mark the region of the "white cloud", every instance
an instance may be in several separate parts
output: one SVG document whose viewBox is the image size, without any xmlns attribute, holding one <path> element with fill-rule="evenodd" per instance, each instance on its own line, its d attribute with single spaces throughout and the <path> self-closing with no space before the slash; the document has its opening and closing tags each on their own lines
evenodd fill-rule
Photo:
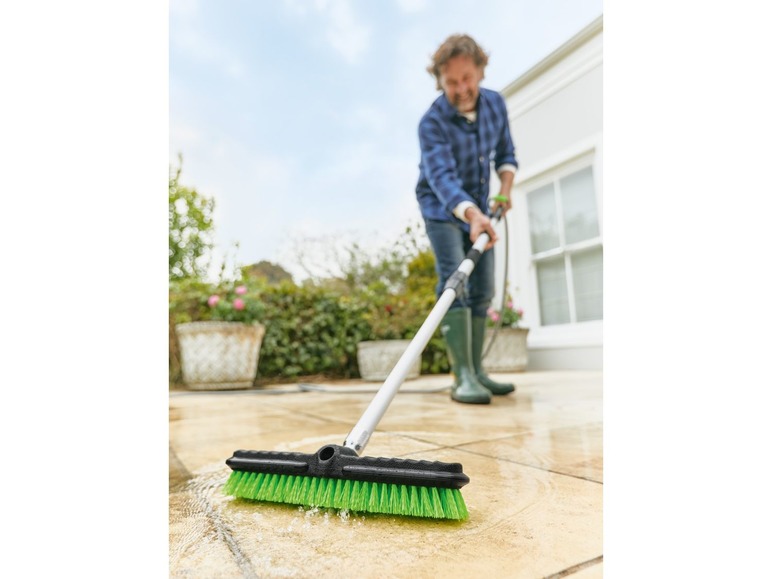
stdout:
<svg viewBox="0 0 772 579">
<path fill-rule="evenodd" d="M 361 61 L 369 46 L 370 36 L 370 29 L 358 21 L 353 11 L 351 2 L 341 0 L 331 4 L 328 13 L 330 19 L 326 35 L 327 39 L 333 48 L 350 64 L 357 64 Z"/>
<path fill-rule="evenodd" d="M 369 105 L 361 105 L 342 116 L 339 120 L 349 126 L 358 128 L 370 134 L 381 134 L 390 127 L 390 116 L 384 109 Z"/>
<path fill-rule="evenodd" d="M 403 13 L 415 13 L 420 12 L 425 10 L 428 4 L 427 0 L 397 0 L 397 5 Z"/>
<path fill-rule="evenodd" d="M 329 6 L 330 2 L 329 0 L 282 0 L 282 2 L 286 8 L 293 13 L 300 16 L 307 16 L 311 10 L 317 13 L 323 12 Z"/>
<path fill-rule="evenodd" d="M 201 135 L 198 129 L 192 126 L 173 122 L 170 125 L 169 143 L 170 141 L 170 154 L 175 160 L 179 152 L 192 149 L 200 145 L 202 141 Z"/>
<path fill-rule="evenodd" d="M 302 17 L 312 16 L 317 19 L 317 23 L 322 29 L 324 38 L 331 48 L 341 56 L 347 64 L 354 65 L 359 64 L 369 49 L 371 36 L 371 29 L 356 16 L 354 9 L 354 3 L 350 0 L 315 0 L 311 3 L 301 0 L 283 0 L 284 6 L 295 15 Z"/>
<path fill-rule="evenodd" d="M 189 0 L 177 0 L 170 7 L 170 43 L 178 50 L 199 63 L 223 71 L 227 76 L 239 80 L 245 79 L 247 75 L 247 68 L 244 64 L 242 59 L 222 44 L 205 33 L 206 23 L 201 20 L 196 3 Z"/>
<path fill-rule="evenodd" d="M 190 17 L 198 14 L 199 8 L 198 0 L 169 0 L 169 13 L 171 17 L 177 16 L 184 17 Z"/>
</svg>

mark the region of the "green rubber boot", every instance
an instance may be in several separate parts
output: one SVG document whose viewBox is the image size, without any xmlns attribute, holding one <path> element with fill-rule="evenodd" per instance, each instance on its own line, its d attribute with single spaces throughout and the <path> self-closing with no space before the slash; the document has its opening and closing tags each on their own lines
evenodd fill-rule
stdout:
<svg viewBox="0 0 772 579">
<path fill-rule="evenodd" d="M 441 324 L 441 331 L 446 341 L 452 370 L 455 377 L 455 383 L 452 389 L 451 398 L 457 402 L 473 404 L 489 404 L 491 400 L 490 392 L 478 382 L 472 361 L 471 338 L 471 310 L 467 308 L 457 308 L 449 311 L 445 316 Z"/>
<path fill-rule="evenodd" d="M 494 395 L 507 395 L 515 390 L 514 384 L 496 382 L 491 379 L 484 373 L 482 365 L 482 353 L 485 336 L 486 318 L 473 316 L 471 319 L 472 332 L 472 359 L 476 374 L 477 381 L 481 384 Z"/>
</svg>

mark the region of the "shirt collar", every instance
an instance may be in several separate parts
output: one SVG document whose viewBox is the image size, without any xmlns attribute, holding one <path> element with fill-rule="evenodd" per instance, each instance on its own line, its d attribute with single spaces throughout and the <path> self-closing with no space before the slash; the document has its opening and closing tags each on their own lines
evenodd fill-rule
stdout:
<svg viewBox="0 0 772 579">
<path fill-rule="evenodd" d="M 440 95 L 438 104 L 443 115 L 451 119 L 457 117 L 465 119 L 449 101 L 444 92 Z M 486 100 L 482 86 L 480 87 L 478 101 L 478 119 L 481 108 L 481 104 Z"/>
</svg>

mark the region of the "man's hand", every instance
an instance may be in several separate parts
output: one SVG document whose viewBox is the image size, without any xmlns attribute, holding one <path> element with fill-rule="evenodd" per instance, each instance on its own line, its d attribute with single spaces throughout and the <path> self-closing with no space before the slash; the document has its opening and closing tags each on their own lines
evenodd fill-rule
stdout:
<svg viewBox="0 0 772 579">
<path fill-rule="evenodd" d="M 503 192 L 494 198 L 494 203 L 491 209 L 494 213 L 499 206 L 503 207 L 502 218 L 512 207 L 511 197 L 509 193 L 505 194 Z"/>
<path fill-rule="evenodd" d="M 498 239 L 491 220 L 477 207 L 468 207 L 465 212 L 465 216 L 468 220 L 470 224 L 470 240 L 474 243 L 482 232 L 489 234 L 490 240 L 486 246 L 485 250 L 491 249 Z"/>
<path fill-rule="evenodd" d="M 499 177 L 501 185 L 499 194 L 495 197 L 496 201 L 492 208 L 495 213 L 496 207 L 503 206 L 502 218 L 512 207 L 511 198 L 511 191 L 514 184 L 515 172 L 508 170 L 500 172 Z M 502 201 L 505 197 L 506 201 Z"/>
</svg>

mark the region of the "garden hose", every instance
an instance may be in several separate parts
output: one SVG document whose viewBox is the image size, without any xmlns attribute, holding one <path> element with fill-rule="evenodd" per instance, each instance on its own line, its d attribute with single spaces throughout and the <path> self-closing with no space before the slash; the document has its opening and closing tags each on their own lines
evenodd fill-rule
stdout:
<svg viewBox="0 0 772 579">
<path fill-rule="evenodd" d="M 503 282 L 501 294 L 501 305 L 498 311 L 503 311 L 506 301 L 506 292 L 508 273 L 508 223 L 506 213 L 502 216 L 504 224 L 504 261 Z M 499 316 L 499 318 L 496 322 L 492 332 L 491 337 L 482 354 L 483 361 L 488 354 L 495 340 L 503 322 L 503 316 Z M 499 202 L 507 202 L 508 198 L 501 196 L 494 196 L 491 200 Z"/>
<path fill-rule="evenodd" d="M 284 387 L 260 388 L 261 387 L 247 389 L 233 390 L 189 391 L 171 391 L 170 396 L 183 396 L 204 394 L 209 395 L 249 394 L 264 395 L 273 395 L 296 394 L 306 392 L 317 392 L 337 394 L 371 394 L 377 392 L 380 387 L 374 385 L 370 387 L 365 385 L 353 387 L 349 387 L 326 384 L 298 383 Z M 449 390 L 452 385 L 426 388 L 401 388 L 399 393 L 436 393 Z"/>
</svg>

